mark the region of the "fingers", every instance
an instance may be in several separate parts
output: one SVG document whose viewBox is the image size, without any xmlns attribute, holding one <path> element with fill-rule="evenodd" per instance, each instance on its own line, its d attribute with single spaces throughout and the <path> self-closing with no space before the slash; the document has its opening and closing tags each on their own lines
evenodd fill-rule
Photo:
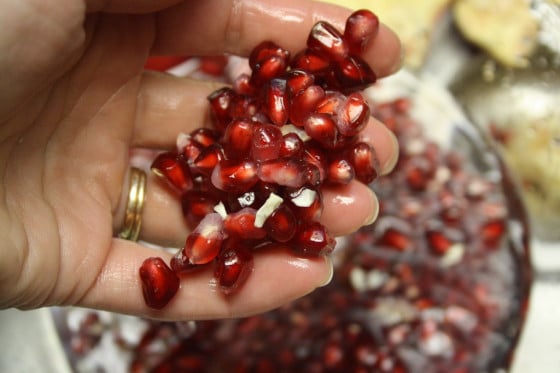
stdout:
<svg viewBox="0 0 560 373">
<path fill-rule="evenodd" d="M 332 276 L 332 264 L 329 259 L 324 257 L 308 258 L 299 258 L 292 256 L 287 248 L 278 248 L 256 253 L 254 261 L 254 269 L 244 286 L 236 293 L 225 297 L 219 290 L 213 277 L 213 270 L 211 266 L 204 270 L 186 275 L 181 278 L 181 286 L 177 294 L 165 308 L 158 311 L 148 308 L 144 302 L 138 270 L 145 259 L 152 256 L 161 256 L 168 263 L 170 255 L 126 240 L 114 239 L 105 264 L 97 280 L 78 305 L 86 307 L 97 308 L 123 313 L 169 320 L 213 319 L 245 316 L 270 310 L 304 295 L 329 282 Z"/>
<path fill-rule="evenodd" d="M 252 48 L 265 39 L 273 41 L 294 53 L 302 49 L 305 45 L 307 36 L 313 24 L 320 20 L 325 20 L 336 26 L 340 30 L 344 29 L 345 22 L 351 10 L 334 5 L 313 1 L 291 0 L 279 1 L 269 0 L 209 0 L 205 1 L 188 1 L 159 13 L 157 20 L 157 33 L 153 49 L 153 54 L 196 55 L 212 55 L 228 53 L 247 57 Z M 400 44 L 395 34 L 389 29 L 382 25 L 377 36 L 370 44 L 364 54 L 365 59 L 380 77 L 395 72 L 400 66 Z"/>
</svg>

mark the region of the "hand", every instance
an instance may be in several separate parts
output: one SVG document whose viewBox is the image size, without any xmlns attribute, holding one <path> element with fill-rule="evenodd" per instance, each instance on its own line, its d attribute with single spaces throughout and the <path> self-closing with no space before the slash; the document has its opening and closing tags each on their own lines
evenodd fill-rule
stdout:
<svg viewBox="0 0 560 373">
<path fill-rule="evenodd" d="M 328 281 L 333 272 L 329 258 L 297 258 L 285 251 L 259 253 L 255 260 L 255 270 L 239 293 L 227 298 L 211 287 L 211 271 L 183 279 L 179 293 L 165 309 L 155 312 L 144 305 L 138 269 L 145 257 L 168 255 L 134 242 L 115 238 L 122 225 L 127 191 L 130 150 L 136 148 L 161 149 L 173 148 L 177 134 L 200 126 L 207 121 L 206 96 L 218 87 L 215 83 L 176 78 L 165 74 L 144 71 L 143 67 L 148 55 L 206 55 L 228 53 L 244 56 L 261 40 L 272 40 L 292 51 L 303 49 L 310 26 L 321 18 L 342 29 L 349 10 L 312 1 L 232 0 L 181 1 L 117 0 L 7 0 L 0 3 L 0 70 L 0 164 L 2 175 L 0 217 L 0 307 L 32 308 L 51 305 L 74 305 L 166 319 L 195 319 L 240 316 L 271 309 L 309 292 Z M 150 176 L 148 180 L 141 239 L 158 245 L 180 247 L 188 233 L 176 198 Z M 324 189 L 325 203 L 322 221 L 335 235 L 349 233 L 375 218 L 378 202 L 366 186 L 354 181 L 350 186 Z M 382 27 L 376 40 L 369 46 L 365 57 L 379 76 L 389 75 L 399 67 L 399 41 L 389 29 Z M 397 151 L 395 139 L 382 124 L 372 120 L 367 132 L 386 173 L 394 166 Z"/>
</svg>

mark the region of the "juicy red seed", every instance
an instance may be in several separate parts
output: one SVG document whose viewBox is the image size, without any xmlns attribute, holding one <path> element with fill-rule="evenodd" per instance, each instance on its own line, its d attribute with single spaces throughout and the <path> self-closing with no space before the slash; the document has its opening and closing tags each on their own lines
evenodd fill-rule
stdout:
<svg viewBox="0 0 560 373">
<path fill-rule="evenodd" d="M 336 61 L 344 59 L 348 54 L 349 48 L 341 33 L 334 27 L 330 24 L 325 22 L 317 22 L 310 31 L 307 41 L 307 45 L 310 50 L 331 59 Z"/>
<path fill-rule="evenodd" d="M 249 66 L 254 70 L 260 65 L 271 57 L 273 56 L 278 57 L 286 61 L 289 59 L 290 55 L 288 51 L 279 46 L 273 42 L 269 41 L 262 42 L 253 49 L 249 57 Z"/>
<path fill-rule="evenodd" d="M 355 171 L 356 179 L 366 184 L 368 184 L 375 180 L 378 175 L 379 162 L 378 161 L 373 148 L 368 143 L 360 142 L 351 147 L 347 158 L 353 166 Z"/>
<path fill-rule="evenodd" d="M 255 87 L 251 84 L 251 77 L 249 74 L 243 73 L 238 76 L 234 81 L 232 85 L 233 85 L 233 90 L 237 93 L 243 95 L 254 95 L 256 90 L 255 91 Z"/>
<path fill-rule="evenodd" d="M 335 75 L 337 79 L 344 88 L 354 90 L 352 91 L 363 89 L 375 82 L 377 78 L 375 74 L 364 60 L 357 56 L 348 56 L 343 60 L 339 61 L 336 66 Z"/>
<path fill-rule="evenodd" d="M 304 147 L 304 143 L 298 135 L 294 133 L 288 133 L 283 136 L 282 140 L 280 143 L 279 157 L 293 157 L 300 156 L 303 152 Z"/>
<path fill-rule="evenodd" d="M 308 163 L 300 159 L 291 157 L 293 158 L 282 158 L 269 160 L 261 163 L 258 168 L 258 176 L 261 181 L 296 188 L 303 186 L 309 180 L 306 174 L 309 170 Z"/>
<path fill-rule="evenodd" d="M 275 210 L 266 220 L 263 227 L 271 239 L 278 242 L 287 242 L 292 239 L 296 231 L 297 225 L 297 220 L 295 215 L 291 208 L 284 204 L 283 204 Z"/>
<path fill-rule="evenodd" d="M 222 55 L 217 56 L 204 56 L 200 58 L 200 70 L 205 73 L 211 75 L 215 76 L 219 76 L 223 75 L 226 66 L 228 62 L 227 56 Z"/>
<path fill-rule="evenodd" d="M 377 16 L 370 11 L 362 9 L 354 12 L 349 17 L 346 22 L 343 36 L 349 46 L 350 52 L 353 54 L 361 54 L 365 49 L 369 41 L 373 39 L 377 36 L 379 28 L 379 20 Z"/>
<path fill-rule="evenodd" d="M 499 243 L 504 234 L 506 230 L 505 222 L 502 220 L 495 220 L 493 221 L 489 221 L 483 224 L 480 231 L 480 235 L 485 243 L 490 246 L 494 246 Z"/>
<path fill-rule="evenodd" d="M 292 249 L 298 253 L 304 255 L 309 255 L 313 256 L 320 255 L 324 255 L 332 252 L 336 244 L 334 238 L 330 237 L 325 227 L 321 224 L 317 222 L 302 222 L 290 243 Z"/>
<path fill-rule="evenodd" d="M 284 77 L 286 79 L 287 83 L 288 90 L 290 97 L 294 97 L 310 86 L 314 84 L 314 76 L 307 72 L 302 70 L 292 69 L 285 74 Z"/>
<path fill-rule="evenodd" d="M 192 229 L 194 229 L 206 215 L 213 212 L 213 208 L 218 202 L 215 198 L 211 197 L 208 193 L 200 191 L 190 191 L 182 195 L 182 211 L 188 225 Z"/>
<path fill-rule="evenodd" d="M 344 95 L 339 92 L 335 91 L 328 91 L 325 96 L 317 105 L 315 111 L 318 113 L 329 114 L 335 116 L 337 116 L 342 109 L 347 99 Z"/>
<path fill-rule="evenodd" d="M 320 173 L 320 181 L 322 182 L 326 177 L 326 170 L 328 163 L 327 158 L 325 152 L 317 142 L 311 141 L 307 141 L 305 145 L 303 156 L 303 159 L 307 162 L 312 164 L 316 166 Z"/>
<path fill-rule="evenodd" d="M 167 183 L 179 192 L 184 192 L 190 190 L 193 186 L 193 179 L 187 163 L 181 155 L 171 152 L 165 152 L 167 153 L 162 153 L 156 157 L 151 166 L 151 170 L 159 177 L 167 181 Z"/>
<path fill-rule="evenodd" d="M 202 150 L 198 157 L 192 162 L 192 170 L 201 174 L 208 176 L 212 173 L 212 171 L 219 162 L 224 159 L 224 152 L 221 144 L 215 143 L 206 148 Z"/>
<path fill-rule="evenodd" d="M 173 272 L 161 258 L 155 257 L 145 259 L 140 268 L 139 273 L 142 284 L 142 289 L 145 302 L 149 307 L 156 309 L 160 309 L 167 305 L 176 293 L 178 290 L 180 283 L 178 276 Z"/>
<path fill-rule="evenodd" d="M 265 82 L 269 81 L 275 78 L 280 76 L 285 70 L 287 66 L 287 62 L 284 58 L 274 55 L 264 60 L 256 66 L 253 70 L 251 78 L 250 83 L 258 86 Z"/>
<path fill-rule="evenodd" d="M 233 240 L 228 240 L 224 246 L 225 246 L 216 259 L 216 264 L 214 272 L 214 276 L 217 280 L 221 290 L 225 294 L 232 294 L 243 285 L 253 269 L 253 256 L 249 249 L 242 245 L 244 243 L 233 242 Z"/>
<path fill-rule="evenodd" d="M 338 120 L 336 123 L 341 134 L 345 136 L 355 136 L 365 127 L 369 120 L 370 116 L 370 111 L 369 106 L 362 95 L 356 92 L 349 95 L 345 103 L 341 109 Z"/>
<path fill-rule="evenodd" d="M 244 158 L 249 154 L 251 147 L 254 128 L 256 123 L 248 119 L 242 118 L 237 118 L 232 120 L 225 130 L 222 141 L 226 155 L 229 159 L 238 158 Z"/>
<path fill-rule="evenodd" d="M 291 66 L 294 69 L 304 70 L 305 71 L 315 75 L 321 75 L 326 73 L 331 66 L 331 62 L 325 57 L 321 56 L 316 53 L 309 50 L 304 50 L 297 54 L 292 61 Z"/>
<path fill-rule="evenodd" d="M 435 254 L 440 255 L 444 255 L 449 249 L 453 243 L 441 230 L 430 229 L 432 230 L 427 230 L 425 234 L 429 247 Z"/>
<path fill-rule="evenodd" d="M 426 158 L 422 157 L 416 157 L 408 161 L 405 169 L 406 181 L 411 188 L 415 190 L 421 190 L 425 189 L 432 178 L 433 174 L 433 169 L 431 164 Z"/>
<path fill-rule="evenodd" d="M 296 189 L 287 191 L 288 198 L 287 201 L 300 221 L 315 221 L 319 219 L 322 213 L 322 207 L 323 207 L 321 194 L 317 189 L 308 187 L 303 187 Z"/>
<path fill-rule="evenodd" d="M 193 140 L 201 144 L 205 147 L 209 146 L 218 141 L 220 134 L 217 130 L 208 128 L 198 128 L 191 132 L 190 135 Z"/>
<path fill-rule="evenodd" d="M 327 175 L 326 180 L 331 183 L 338 184 L 347 184 L 354 179 L 355 173 L 354 169 L 352 165 L 348 160 L 344 158 L 339 157 L 330 161 L 327 170 Z"/>
<path fill-rule="evenodd" d="M 334 120 L 332 116 L 328 114 L 317 113 L 313 113 L 305 119 L 304 128 L 309 136 L 327 148 L 331 149 L 336 147 L 339 137 L 339 133 Z"/>
<path fill-rule="evenodd" d="M 271 192 L 278 193 L 277 187 L 271 184 L 265 183 L 258 181 L 250 190 L 240 195 L 234 194 L 229 194 L 227 200 L 228 211 L 237 211 L 245 207 L 251 207 L 256 209 L 260 208 L 267 199 Z"/>
<path fill-rule="evenodd" d="M 282 134 L 280 128 L 274 125 L 268 124 L 263 124 L 255 127 L 251 145 L 251 156 L 256 162 L 260 162 L 278 158 L 282 142 Z"/>
<path fill-rule="evenodd" d="M 303 127 L 306 119 L 315 109 L 320 102 L 324 99 L 325 95 L 323 88 L 317 85 L 311 85 L 292 98 L 290 105 L 290 121 L 297 126 Z"/>
<path fill-rule="evenodd" d="M 178 135 L 177 144 L 177 148 L 189 165 L 193 163 L 192 162 L 200 153 L 204 147 L 203 145 L 192 139 L 191 135 L 184 134 Z"/>
<path fill-rule="evenodd" d="M 170 265 L 171 269 L 177 274 L 186 273 L 201 267 L 200 265 L 196 265 L 191 263 L 188 257 L 184 254 L 183 250 L 178 250 L 175 255 L 171 258 Z"/>
<path fill-rule="evenodd" d="M 266 236 L 266 232 L 263 228 L 255 227 L 256 212 L 258 211 L 253 208 L 247 207 L 236 212 L 228 214 L 228 215 L 224 220 L 224 228 L 229 237 L 234 236 L 245 240 L 254 239 L 261 239 Z"/>
<path fill-rule="evenodd" d="M 258 180 L 257 173 L 257 167 L 254 161 L 247 159 L 241 161 L 233 160 L 223 160 L 218 163 L 213 170 L 211 176 L 211 183 L 217 188 L 226 192 L 243 193 L 247 191 L 256 184 Z"/>
<path fill-rule="evenodd" d="M 183 249 L 183 253 L 188 259 L 191 264 L 204 264 L 213 260 L 217 255 L 226 236 L 224 229 L 224 223 L 222 217 L 216 213 L 212 213 L 204 217 L 197 227 L 188 235 L 185 245 Z"/>
<path fill-rule="evenodd" d="M 265 109 L 268 116 L 273 124 L 281 126 L 287 123 L 289 114 L 288 109 L 289 104 L 288 99 L 287 84 L 286 80 L 277 78 L 278 79 L 272 79 L 267 86 L 266 90 Z"/>
<path fill-rule="evenodd" d="M 215 124 L 218 130 L 223 130 L 232 119 L 230 111 L 231 111 L 231 105 L 234 98 L 238 96 L 232 89 L 228 87 L 224 87 L 211 93 L 208 97 L 210 107 L 212 116 Z"/>
<path fill-rule="evenodd" d="M 413 245 L 412 239 L 409 237 L 408 233 L 394 226 L 391 226 L 386 228 L 376 241 L 376 244 L 398 250 L 399 251 L 406 251 L 412 249 Z"/>
</svg>

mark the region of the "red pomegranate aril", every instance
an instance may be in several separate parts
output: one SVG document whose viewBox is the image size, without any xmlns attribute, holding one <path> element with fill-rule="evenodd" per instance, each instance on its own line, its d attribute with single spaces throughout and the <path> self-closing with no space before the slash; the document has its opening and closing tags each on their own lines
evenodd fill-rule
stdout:
<svg viewBox="0 0 560 373">
<path fill-rule="evenodd" d="M 349 48 L 341 33 L 329 23 L 320 21 L 315 24 L 309 34 L 307 41 L 307 45 L 310 50 L 335 61 L 343 60 L 348 54 Z"/>
<path fill-rule="evenodd" d="M 199 173 L 204 175 L 209 176 L 218 163 L 225 158 L 224 155 L 224 151 L 221 145 L 217 143 L 215 143 L 203 149 L 196 159 L 192 163 L 191 169 L 196 173 Z"/>
<path fill-rule="evenodd" d="M 287 72 L 284 76 L 285 80 L 286 79 L 289 96 L 293 98 L 294 97 L 310 86 L 314 84 L 314 76 L 306 71 L 296 69 L 292 69 Z"/>
<path fill-rule="evenodd" d="M 440 256 L 446 254 L 453 243 L 445 234 L 441 229 L 432 228 L 427 230 L 425 234 L 427 242 L 429 247 L 435 254 Z"/>
<path fill-rule="evenodd" d="M 226 236 L 224 229 L 224 223 L 222 217 L 217 213 L 211 213 L 204 217 L 197 227 L 188 235 L 184 248 L 182 249 L 184 254 L 191 264 L 205 264 L 211 261 L 217 256 L 219 251 Z"/>
<path fill-rule="evenodd" d="M 235 236 L 244 240 L 261 239 L 266 236 L 266 232 L 263 228 L 255 227 L 255 222 L 257 210 L 249 207 L 246 207 L 236 212 L 230 213 L 224 220 L 224 227 L 225 231 L 229 237 Z"/>
<path fill-rule="evenodd" d="M 205 73 L 211 75 L 215 76 L 219 76 L 223 75 L 226 66 L 228 62 L 227 56 L 223 55 L 219 55 L 217 56 L 206 56 L 200 57 L 200 70 Z"/>
<path fill-rule="evenodd" d="M 221 160 L 214 168 L 211 175 L 211 182 L 216 188 L 226 192 L 239 193 L 244 193 L 257 183 L 258 179 L 257 172 L 257 167 L 254 161 L 247 159 L 239 161 L 235 160 Z"/>
<path fill-rule="evenodd" d="M 426 188 L 431 180 L 433 176 L 433 169 L 431 164 L 426 158 L 422 157 L 416 157 L 407 163 L 405 173 L 407 182 L 410 187 L 415 190 L 422 190 Z"/>
<path fill-rule="evenodd" d="M 356 179 L 366 184 L 370 183 L 377 178 L 378 174 L 379 163 L 373 148 L 368 143 L 360 142 L 351 147 L 347 158 L 353 166 L 355 171 Z"/>
<path fill-rule="evenodd" d="M 292 98 L 290 105 L 290 121 L 297 126 L 302 127 L 304 126 L 306 118 L 313 112 L 319 103 L 324 99 L 325 95 L 324 89 L 317 85 L 311 85 Z"/>
<path fill-rule="evenodd" d="M 223 130 L 228 125 L 232 118 L 230 111 L 232 102 L 238 95 L 233 89 L 228 87 L 225 87 L 215 91 L 208 96 L 209 103 L 214 122 L 218 130 Z"/>
<path fill-rule="evenodd" d="M 331 66 L 331 62 L 326 58 L 316 53 L 309 50 L 304 50 L 298 54 L 294 57 L 291 63 L 291 68 L 296 69 L 303 70 L 315 75 L 316 78 L 321 75 L 325 74 Z"/>
<path fill-rule="evenodd" d="M 240 158 L 244 158 L 249 155 L 251 148 L 253 133 L 256 122 L 246 118 L 236 118 L 229 123 L 224 133 L 222 143 L 228 159 Z"/>
<path fill-rule="evenodd" d="M 348 160 L 342 157 L 336 157 L 330 161 L 327 170 L 327 175 L 326 179 L 329 183 L 338 184 L 347 184 L 354 179 L 355 175 L 354 167 L 352 165 Z"/>
<path fill-rule="evenodd" d="M 237 94 L 250 96 L 254 95 L 256 91 L 255 87 L 251 84 L 251 76 L 248 74 L 244 73 L 240 75 L 234 80 L 234 81 L 232 85 L 234 90 Z"/>
<path fill-rule="evenodd" d="M 167 152 L 159 154 L 152 163 L 151 168 L 152 172 L 165 181 L 177 191 L 182 192 L 190 190 L 193 186 L 193 179 L 187 163 L 182 155 L 172 152 Z"/>
<path fill-rule="evenodd" d="M 404 220 L 397 217 L 389 216 L 379 219 L 376 226 L 377 234 L 376 244 L 382 246 L 401 251 L 406 251 L 411 250 L 414 246 L 414 242 L 411 236 L 412 234 L 412 229 L 407 221 Z"/>
<path fill-rule="evenodd" d="M 281 126 L 287 123 L 289 114 L 288 109 L 289 104 L 288 100 L 287 83 L 285 79 L 276 78 L 271 80 L 267 86 L 265 103 L 265 110 L 271 122 L 277 126 Z"/>
<path fill-rule="evenodd" d="M 360 55 L 365 49 L 369 41 L 373 39 L 377 36 L 379 28 L 379 19 L 375 14 L 368 10 L 362 10 L 364 9 L 356 11 L 347 19 L 343 36 L 349 46 L 350 52 L 353 54 Z"/>
<path fill-rule="evenodd" d="M 251 157 L 257 162 L 261 162 L 278 158 L 282 142 L 282 133 L 279 127 L 271 124 L 262 124 L 257 126 L 254 130 L 251 146 Z"/>
<path fill-rule="evenodd" d="M 368 86 L 374 83 L 377 79 L 375 74 L 364 60 L 357 56 L 347 56 L 346 58 L 338 62 L 336 66 L 335 75 L 342 87 L 348 90 L 355 91 L 366 88 Z"/>
<path fill-rule="evenodd" d="M 271 183 L 294 188 L 299 188 L 308 182 L 308 177 L 309 167 L 308 163 L 300 159 L 292 157 L 293 158 L 282 158 L 265 161 L 260 164 L 258 168 L 258 176 L 260 180 L 267 183 Z"/>
<path fill-rule="evenodd" d="M 328 165 L 328 161 L 325 152 L 320 145 L 320 144 L 314 141 L 307 141 L 304 145 L 303 159 L 307 162 L 313 164 L 317 167 L 320 172 L 320 182 L 324 181 L 326 177 L 326 169 Z"/>
<path fill-rule="evenodd" d="M 200 153 L 204 147 L 204 146 L 196 141 L 188 134 L 180 134 L 177 139 L 177 150 L 184 158 L 189 166 L 192 162 Z"/>
<path fill-rule="evenodd" d="M 140 268 L 139 273 L 142 284 L 142 289 L 145 302 L 149 307 L 156 309 L 161 309 L 167 305 L 174 296 L 178 290 L 180 285 L 180 281 L 178 277 L 160 257 L 151 257 L 144 260 Z"/>
<path fill-rule="evenodd" d="M 175 255 L 171 258 L 170 262 L 170 266 L 173 272 L 177 274 L 187 273 L 202 267 L 201 265 L 196 265 L 191 263 L 189 258 L 184 254 L 183 250 L 178 250 Z"/>
<path fill-rule="evenodd" d="M 299 136 L 295 133 L 286 133 L 282 138 L 281 143 L 280 141 L 279 157 L 296 157 L 300 156 L 303 152 L 304 148 L 304 143 Z"/>
<path fill-rule="evenodd" d="M 213 208 L 219 202 L 208 193 L 203 191 L 189 191 L 184 193 L 181 199 L 182 205 L 182 211 L 189 228 L 194 229 L 206 215 L 213 212 Z"/>
<path fill-rule="evenodd" d="M 273 56 L 278 57 L 283 60 L 288 61 L 290 56 L 289 52 L 275 43 L 270 41 L 264 41 L 257 45 L 252 51 L 249 56 L 249 65 L 253 70 L 257 68 L 264 62 Z"/>
<path fill-rule="evenodd" d="M 219 137 L 220 137 L 220 133 L 214 129 L 202 127 L 191 132 L 190 135 L 193 140 L 201 144 L 205 147 L 209 146 L 218 141 Z"/>
<path fill-rule="evenodd" d="M 285 71 L 288 62 L 284 58 L 274 55 L 267 58 L 258 64 L 253 70 L 251 77 L 250 84 L 258 86 L 268 81 L 278 77 Z"/>
<path fill-rule="evenodd" d="M 348 96 L 348 97 L 342 108 L 336 123 L 339 131 L 343 135 L 349 137 L 357 135 L 365 127 L 369 120 L 370 116 L 370 111 L 369 106 L 362 95 L 356 92 Z"/>
<path fill-rule="evenodd" d="M 297 229 L 298 221 L 294 213 L 291 208 L 284 204 L 282 205 L 272 212 L 272 213 L 265 221 L 263 228 L 271 239 L 275 241 L 284 243 L 292 239 Z"/>
<path fill-rule="evenodd" d="M 224 247 L 216 259 L 216 264 L 214 272 L 214 276 L 217 280 L 222 292 L 227 295 L 234 293 L 244 284 L 253 269 L 253 256 L 249 249 L 243 246 L 243 244 L 230 239 L 224 245 Z"/>
<path fill-rule="evenodd" d="M 506 226 L 504 220 L 492 220 L 488 221 L 482 225 L 480 233 L 482 240 L 490 247 L 495 247 L 501 240 L 506 230 Z"/>
<path fill-rule="evenodd" d="M 339 133 L 334 120 L 332 116 L 328 114 L 314 113 L 307 117 L 304 124 L 304 129 L 308 135 L 323 146 L 329 149 L 333 149 L 338 145 Z"/>
<path fill-rule="evenodd" d="M 333 116 L 337 116 L 342 109 L 347 99 L 344 95 L 337 91 L 327 91 L 324 97 L 317 105 L 315 110 L 317 113 L 328 114 Z"/>
<path fill-rule="evenodd" d="M 290 245 L 293 250 L 298 253 L 304 255 L 316 256 L 328 254 L 333 251 L 336 244 L 334 238 L 330 237 L 325 227 L 318 222 L 314 222 L 302 221 L 292 240 L 290 241 Z"/>
</svg>

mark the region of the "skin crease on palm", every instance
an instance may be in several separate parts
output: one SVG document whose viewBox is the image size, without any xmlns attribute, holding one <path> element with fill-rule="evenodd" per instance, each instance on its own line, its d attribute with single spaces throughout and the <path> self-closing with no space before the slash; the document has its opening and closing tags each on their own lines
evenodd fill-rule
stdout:
<svg viewBox="0 0 560 373">
<path fill-rule="evenodd" d="M 2 174 L 0 217 L 2 243 L 0 250 L 0 307 L 32 308 L 51 305 L 76 305 L 163 319 L 203 319 L 246 315 L 271 309 L 309 292 L 331 279 L 332 267 L 328 258 L 296 258 L 284 249 L 258 254 L 255 260 L 255 270 L 239 293 L 226 298 L 215 288 L 210 270 L 183 279 L 178 294 L 165 309 L 156 312 L 144 305 L 138 271 L 141 262 L 149 256 L 169 256 L 139 243 L 114 238 L 122 222 L 128 175 L 130 150 L 137 147 L 161 150 L 173 148 L 178 133 L 194 129 L 208 122 L 206 96 L 219 86 L 142 70 L 149 54 L 200 55 L 228 53 L 245 56 L 261 40 L 272 40 L 294 52 L 304 47 L 308 31 L 321 18 L 342 29 L 350 11 L 336 6 L 301 0 L 276 1 L 236 0 L 179 1 L 127 0 L 0 0 L 0 70 L 0 165 Z M 324 191 L 325 205 L 322 221 L 334 234 L 346 234 L 373 220 L 378 209 L 375 198 L 364 185 L 355 182 L 348 186 Z M 177 200 L 149 176 L 141 239 L 159 245 L 180 247 L 187 233 Z M 379 35 L 367 48 L 364 56 L 379 76 L 387 75 L 399 68 L 400 48 L 396 36 L 383 26 Z M 386 173 L 396 162 L 397 147 L 393 137 L 382 124 L 372 120 L 362 137 L 374 145 Z M 336 216 L 349 216 L 342 222 Z"/>
</svg>

